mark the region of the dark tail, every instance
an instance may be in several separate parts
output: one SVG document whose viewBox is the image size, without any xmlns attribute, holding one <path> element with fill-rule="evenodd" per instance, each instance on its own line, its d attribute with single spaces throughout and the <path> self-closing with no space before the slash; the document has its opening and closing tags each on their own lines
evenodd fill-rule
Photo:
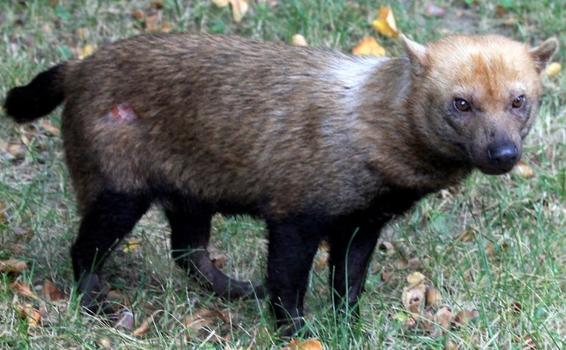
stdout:
<svg viewBox="0 0 566 350">
<path fill-rule="evenodd" d="M 4 108 L 7 114 L 13 118 L 18 123 L 24 123 L 32 121 L 48 114 L 64 101 L 64 76 L 65 64 L 59 64 L 39 74 L 27 85 L 13 88 L 8 93 L 4 104 Z"/>
</svg>

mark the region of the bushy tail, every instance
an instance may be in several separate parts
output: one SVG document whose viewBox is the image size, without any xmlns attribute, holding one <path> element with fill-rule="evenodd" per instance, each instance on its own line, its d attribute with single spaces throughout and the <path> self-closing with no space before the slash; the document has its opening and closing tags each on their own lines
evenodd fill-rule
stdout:
<svg viewBox="0 0 566 350">
<path fill-rule="evenodd" d="M 24 123 L 32 121 L 48 114 L 64 101 L 64 72 L 66 64 L 59 64 L 39 74 L 27 85 L 13 88 L 8 93 L 4 103 L 4 108 L 7 114 L 13 118 L 18 123 Z"/>
</svg>

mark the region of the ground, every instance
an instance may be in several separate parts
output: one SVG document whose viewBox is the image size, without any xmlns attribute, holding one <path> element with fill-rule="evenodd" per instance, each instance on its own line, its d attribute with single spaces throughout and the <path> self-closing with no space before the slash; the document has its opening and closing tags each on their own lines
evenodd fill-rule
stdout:
<svg viewBox="0 0 566 350">
<path fill-rule="evenodd" d="M 327 349 L 438 349 L 449 348 L 558 349 L 566 346 L 566 73 L 544 78 L 546 92 L 537 122 L 526 144 L 524 160 L 535 176 L 523 176 L 517 173 L 496 177 L 475 174 L 461 185 L 425 199 L 409 214 L 387 227 L 374 257 L 363 298 L 361 322 L 350 326 L 332 311 L 323 251 L 318 254 L 307 294 L 308 328 Z M 153 209 L 136 228 L 127 245 L 119 247 L 105 268 L 114 303 L 125 306 L 134 316 L 134 324 L 121 327 L 80 311 L 73 283 L 69 251 L 79 220 L 62 154 L 62 144 L 57 132 L 61 113 L 57 109 L 49 118 L 21 128 L 0 114 L 0 260 L 15 259 L 28 263 L 22 274 L 0 274 L 0 348 L 11 349 L 82 348 L 175 349 L 179 348 L 278 349 L 288 343 L 273 331 L 267 303 L 258 300 L 229 302 L 217 299 L 190 281 L 171 263 L 168 251 L 168 229 L 162 214 Z M 370 25 L 383 1 L 313 0 L 260 1 L 253 3 L 240 24 L 233 21 L 230 7 L 219 8 L 207 1 L 159 1 L 32 0 L 0 2 L 0 96 L 56 62 L 84 55 L 108 42 L 150 30 L 224 33 L 289 42 L 294 34 L 303 34 L 310 46 L 326 46 L 349 52 L 364 36 L 375 36 L 391 56 L 401 54 L 400 42 L 380 36 Z M 484 0 L 458 1 L 391 1 L 399 29 L 421 43 L 453 33 L 500 33 L 535 45 L 550 36 L 557 36 L 563 47 L 554 60 L 564 65 L 566 49 L 566 1 Z M 265 235 L 263 223 L 244 217 L 217 217 L 214 222 L 213 246 L 226 271 L 239 278 L 262 279 L 265 269 Z M 401 301 L 406 276 L 417 270 L 426 277 L 426 285 L 435 287 L 454 314 L 462 310 L 477 310 L 478 317 L 462 326 L 433 331 L 424 330 L 422 319 L 414 326 Z M 44 295 L 46 279 L 64 293 L 62 301 L 54 301 Z M 427 6 L 433 3 L 447 10 L 442 17 L 427 17 Z M 132 331 L 150 317 L 147 331 Z M 30 285 L 32 296 L 21 288 Z M 35 322 L 33 310 L 40 312 Z"/>
</svg>

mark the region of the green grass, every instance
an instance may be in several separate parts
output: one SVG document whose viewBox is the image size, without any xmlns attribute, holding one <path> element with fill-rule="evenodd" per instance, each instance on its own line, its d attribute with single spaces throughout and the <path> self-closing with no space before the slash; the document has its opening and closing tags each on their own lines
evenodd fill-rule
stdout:
<svg viewBox="0 0 566 350">
<path fill-rule="evenodd" d="M 545 81 L 546 91 L 538 121 L 528 140 L 524 159 L 537 174 L 530 180 L 512 175 L 491 178 L 477 173 L 460 186 L 422 201 L 411 213 L 384 229 L 383 238 L 399 248 L 392 254 L 376 251 L 362 302 L 362 322 L 350 326 L 333 313 L 326 281 L 327 269 L 314 269 L 306 301 L 308 326 L 328 349 L 442 349 L 448 338 L 464 349 L 489 348 L 522 349 L 530 338 L 538 349 L 558 349 L 566 346 L 566 72 Z M 0 200 L 6 207 L 6 220 L 0 220 L 0 259 L 15 258 L 27 261 L 30 266 L 18 279 L 37 287 L 50 278 L 71 297 L 61 305 L 47 304 L 43 326 L 33 328 L 17 313 L 16 304 L 29 303 L 39 306 L 40 302 L 13 294 L 10 277 L 0 274 L 0 349 L 100 348 L 100 338 L 110 338 L 113 348 L 156 349 L 198 348 L 253 349 L 281 348 L 285 343 L 274 334 L 267 304 L 263 301 L 224 302 L 191 283 L 173 264 L 168 256 L 168 229 L 162 214 L 155 210 L 149 213 L 136 228 L 132 236 L 141 240 L 141 250 L 132 252 L 117 251 L 106 265 L 108 283 L 128 299 L 137 324 L 156 311 L 155 323 L 143 337 L 133 337 L 130 331 L 116 329 L 79 310 L 73 288 L 69 249 L 79 223 L 59 138 L 49 135 L 38 123 L 20 127 L 1 117 L 0 140 L 6 142 L 29 141 L 23 156 L 14 159 L 0 149 Z M 142 32 L 141 25 L 129 16 L 134 8 L 147 9 L 150 1 L 34 0 L 0 2 L 0 96 L 4 96 L 9 87 L 24 83 L 49 65 L 76 56 L 74 50 L 88 44 L 98 45 Z M 327 46 L 349 51 L 365 35 L 377 35 L 369 25 L 382 1 L 280 0 L 277 7 L 255 4 L 239 25 L 232 22 L 229 8 L 218 9 L 206 1 L 164 0 L 161 21 L 171 23 L 175 31 L 200 31 L 241 35 L 288 42 L 294 33 L 303 34 L 311 46 Z M 449 9 L 443 18 L 424 17 L 425 0 L 392 2 L 399 28 L 417 40 L 426 41 L 454 32 L 497 32 L 534 44 L 549 36 L 558 36 L 563 46 L 555 59 L 565 65 L 566 29 L 566 1 L 445 1 L 435 2 Z M 472 323 L 436 338 L 420 330 L 407 328 L 403 323 L 401 297 L 406 275 L 416 268 L 442 293 L 443 302 L 457 311 L 464 308 L 476 308 L 481 316 Z M 265 269 L 265 239 L 263 224 L 245 217 L 215 217 L 212 245 L 227 256 L 226 271 L 240 278 L 262 279 Z M 200 333 L 189 330 L 182 320 L 201 308 L 227 311 L 230 323 L 216 322 Z M 400 54 L 400 44 L 393 40 L 379 38 L 391 55 Z M 470 242 L 454 239 L 466 228 L 478 232 Z M 393 272 L 390 281 L 381 281 L 381 271 Z M 496 3 L 506 8 L 503 18 L 496 15 Z M 416 258 L 408 268 L 399 263 L 400 259 Z M 49 119 L 57 126 L 60 112 L 55 112 Z M 512 305 L 520 305 L 520 312 L 514 312 Z"/>
</svg>

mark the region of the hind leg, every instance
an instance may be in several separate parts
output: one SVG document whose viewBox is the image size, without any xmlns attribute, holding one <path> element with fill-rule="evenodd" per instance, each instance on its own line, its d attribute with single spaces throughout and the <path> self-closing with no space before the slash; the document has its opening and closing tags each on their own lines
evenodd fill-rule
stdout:
<svg viewBox="0 0 566 350">
<path fill-rule="evenodd" d="M 104 296 L 101 280 L 98 273 L 104 262 L 118 242 L 129 233 L 137 222 L 148 209 L 151 203 L 150 199 L 143 195 L 115 192 L 106 190 L 99 194 L 94 201 L 84 208 L 78 236 L 71 249 L 72 260 L 75 279 L 78 283 L 79 292 L 83 295 L 82 304 L 93 311 L 98 307 Z"/>
<path fill-rule="evenodd" d="M 227 276 L 216 267 L 210 259 L 207 249 L 210 236 L 211 220 L 213 212 L 204 206 L 189 205 L 185 200 L 177 199 L 168 203 L 168 207 L 165 211 L 171 227 L 171 238 L 172 256 L 177 264 L 213 290 L 217 295 L 229 299 L 252 297 L 262 298 L 265 294 L 263 287 L 255 286 L 249 282 L 235 280 Z"/>
</svg>

